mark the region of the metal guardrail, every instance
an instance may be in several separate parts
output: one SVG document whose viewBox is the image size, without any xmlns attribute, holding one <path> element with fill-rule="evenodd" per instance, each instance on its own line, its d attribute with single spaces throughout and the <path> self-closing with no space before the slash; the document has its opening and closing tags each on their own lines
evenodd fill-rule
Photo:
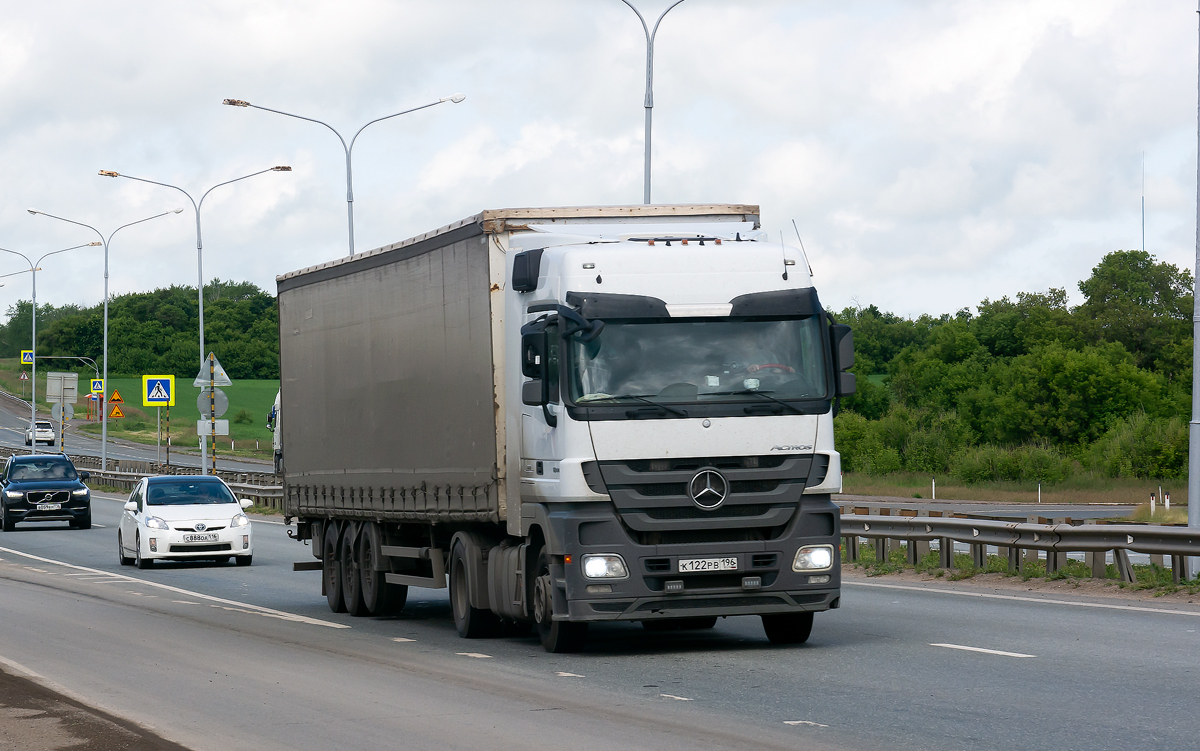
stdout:
<svg viewBox="0 0 1200 751">
<path fill-rule="evenodd" d="M 913 515 L 866 515 L 859 509 L 850 509 L 858 513 L 842 514 L 841 525 L 848 560 L 859 560 L 858 538 L 875 539 L 877 561 L 885 561 L 894 545 L 904 542 L 908 561 L 914 564 L 930 552 L 929 542 L 939 540 L 939 566 L 953 569 L 953 542 L 963 542 L 970 546 L 973 566 L 984 568 L 988 546 L 996 546 L 998 555 L 1008 558 L 1010 572 L 1023 571 L 1027 562 L 1039 561 L 1038 551 L 1045 551 L 1047 574 L 1054 573 L 1065 564 L 1067 552 L 1084 552 L 1093 577 L 1105 577 L 1107 553 L 1112 550 L 1114 562 L 1122 579 L 1131 584 L 1135 579 L 1128 555 L 1130 551 L 1150 554 L 1152 562 L 1163 564 L 1163 557 L 1169 556 L 1176 583 L 1184 576 L 1186 556 L 1200 556 L 1200 528 L 1129 524 L 1073 524 L 1068 518 L 1054 519 L 1052 523 L 1018 522 L 958 517 Z"/>
</svg>

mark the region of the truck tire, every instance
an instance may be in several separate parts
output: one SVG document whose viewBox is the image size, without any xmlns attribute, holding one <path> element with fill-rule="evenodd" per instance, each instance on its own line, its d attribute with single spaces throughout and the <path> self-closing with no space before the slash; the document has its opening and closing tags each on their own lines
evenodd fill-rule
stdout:
<svg viewBox="0 0 1200 751">
<path fill-rule="evenodd" d="M 368 611 L 375 616 L 384 616 L 397 614 L 402 610 L 406 602 L 408 591 L 407 585 L 386 583 L 385 572 L 377 569 L 376 552 L 381 533 L 379 526 L 374 523 L 366 524 L 360 536 L 359 545 L 359 560 L 362 597 Z"/>
<path fill-rule="evenodd" d="M 491 611 L 470 606 L 468 571 L 466 551 L 461 541 L 455 541 L 450 554 L 450 597 L 456 628 L 461 637 L 470 639 L 495 637 L 500 633 L 501 619 Z"/>
<path fill-rule="evenodd" d="M 761 618 L 767 638 L 773 644 L 797 644 L 806 642 L 810 635 L 813 624 L 814 614 L 810 610 L 805 612 L 762 615 Z"/>
<path fill-rule="evenodd" d="M 345 612 L 341 583 L 341 567 L 338 559 L 340 536 L 340 525 L 335 522 L 331 521 L 326 523 L 322 543 L 323 583 L 328 605 L 333 612 Z"/>
<path fill-rule="evenodd" d="M 553 589 L 554 585 L 550 572 L 550 556 L 544 546 L 538 554 L 531 597 L 534 614 L 534 620 L 539 637 L 545 650 L 552 653 L 563 653 L 577 651 L 582 647 L 586 639 L 587 624 L 553 620 Z"/>
<path fill-rule="evenodd" d="M 340 552 L 339 559 L 341 574 L 341 587 L 345 609 L 352 617 L 361 617 L 369 614 L 362 595 L 362 588 L 360 570 L 355 542 L 351 530 L 347 529 L 343 534 L 341 542 L 338 548 Z"/>
</svg>

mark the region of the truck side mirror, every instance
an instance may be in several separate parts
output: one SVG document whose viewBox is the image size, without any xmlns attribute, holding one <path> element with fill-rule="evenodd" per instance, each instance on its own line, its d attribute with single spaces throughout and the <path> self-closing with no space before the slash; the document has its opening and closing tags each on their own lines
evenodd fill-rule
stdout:
<svg viewBox="0 0 1200 751">
<path fill-rule="evenodd" d="M 844 324 L 831 324 L 830 329 L 831 344 L 835 360 L 835 370 L 837 374 L 837 393 L 839 397 L 852 395 L 856 390 L 856 376 L 852 373 L 846 372 L 854 363 L 853 335 L 850 327 Z"/>
<path fill-rule="evenodd" d="M 544 398 L 544 380 L 539 378 L 523 382 L 522 387 L 522 403 L 528 406 L 542 406 L 548 402 Z"/>
</svg>

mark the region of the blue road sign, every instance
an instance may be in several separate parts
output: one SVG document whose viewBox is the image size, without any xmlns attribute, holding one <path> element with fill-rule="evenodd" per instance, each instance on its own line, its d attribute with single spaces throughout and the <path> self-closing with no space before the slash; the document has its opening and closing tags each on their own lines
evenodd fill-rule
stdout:
<svg viewBox="0 0 1200 751">
<path fill-rule="evenodd" d="M 160 406 L 174 406 L 174 375 L 143 375 L 143 405 L 147 407 Z"/>
</svg>

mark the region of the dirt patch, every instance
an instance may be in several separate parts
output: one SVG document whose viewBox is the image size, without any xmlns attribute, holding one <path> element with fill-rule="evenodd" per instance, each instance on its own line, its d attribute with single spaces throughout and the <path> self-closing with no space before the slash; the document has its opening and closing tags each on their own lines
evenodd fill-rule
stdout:
<svg viewBox="0 0 1200 751">
<path fill-rule="evenodd" d="M 26 677 L 15 675 L 0 667 L 0 750 L 41 751 L 56 751 L 60 749 L 71 749 L 75 751 L 189 751 L 184 747 L 166 740 L 132 723 L 65 697 Z"/>
</svg>

